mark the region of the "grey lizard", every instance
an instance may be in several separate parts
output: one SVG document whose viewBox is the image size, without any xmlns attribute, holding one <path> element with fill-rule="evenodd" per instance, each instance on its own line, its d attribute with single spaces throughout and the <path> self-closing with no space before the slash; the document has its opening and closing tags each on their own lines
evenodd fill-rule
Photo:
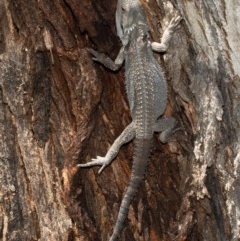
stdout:
<svg viewBox="0 0 240 241">
<path fill-rule="evenodd" d="M 167 142 L 168 138 L 175 126 L 176 122 L 174 118 L 170 117 L 162 117 L 167 104 L 167 84 L 162 70 L 154 56 L 152 51 L 163 52 L 167 50 L 169 43 L 174 31 L 181 20 L 179 16 L 172 19 L 168 27 L 164 32 L 161 43 L 153 42 L 150 41 L 149 31 L 145 15 L 138 0 L 119 0 L 116 13 L 116 23 L 117 31 L 123 45 L 115 61 L 111 59 L 104 54 L 91 49 L 89 50 L 92 55 L 94 60 L 99 62 L 108 68 L 114 71 L 118 70 L 125 60 L 126 89 L 131 113 L 132 121 L 115 141 L 108 151 L 105 157 L 98 156 L 90 162 L 85 164 L 78 164 L 79 167 L 90 167 L 96 165 L 101 165 L 99 173 L 107 166 L 111 163 L 118 153 L 120 148 L 123 144 L 127 143 L 134 139 L 134 147 L 132 173 L 129 184 L 122 200 L 115 227 L 109 241 L 115 241 L 124 227 L 124 222 L 128 214 L 130 203 L 134 196 L 143 178 L 149 159 L 150 151 L 154 132 L 161 132 L 160 139 L 163 143 Z"/>
</svg>

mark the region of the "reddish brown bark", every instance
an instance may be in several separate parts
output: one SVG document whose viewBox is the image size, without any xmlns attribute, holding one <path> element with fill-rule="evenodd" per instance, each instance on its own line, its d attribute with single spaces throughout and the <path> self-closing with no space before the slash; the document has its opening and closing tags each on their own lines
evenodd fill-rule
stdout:
<svg viewBox="0 0 240 241">
<path fill-rule="evenodd" d="M 86 49 L 90 47 L 106 53 L 113 58 L 117 55 L 120 45 L 115 28 L 115 13 L 116 1 L 59 0 L 47 1 L 4 0 L 0 4 L 0 180 L 0 239 L 4 241 L 27 240 L 86 240 L 93 241 L 107 240 L 115 223 L 119 206 L 131 172 L 132 144 L 123 146 L 117 158 L 99 177 L 97 168 L 77 170 L 76 164 L 86 162 L 98 155 L 104 155 L 117 136 L 131 120 L 124 87 L 124 67 L 116 74 L 93 62 Z M 211 0 L 194 2 L 182 0 L 170 1 L 152 1 L 142 1 L 148 19 L 152 40 L 159 41 L 163 30 L 176 11 L 180 13 L 184 19 L 179 30 L 175 33 L 168 52 L 164 55 L 155 55 L 164 68 L 169 86 L 169 101 L 165 115 L 176 117 L 180 130 L 175 133 L 169 143 L 164 145 L 158 141 L 158 134 L 154 138 L 151 158 L 146 175 L 146 179 L 131 206 L 126 227 L 119 240 L 164 240 L 237 241 L 239 237 L 239 177 L 238 134 L 239 60 L 237 56 L 239 45 L 238 37 L 237 12 L 240 7 L 238 3 L 223 0 L 218 2 Z"/>
</svg>

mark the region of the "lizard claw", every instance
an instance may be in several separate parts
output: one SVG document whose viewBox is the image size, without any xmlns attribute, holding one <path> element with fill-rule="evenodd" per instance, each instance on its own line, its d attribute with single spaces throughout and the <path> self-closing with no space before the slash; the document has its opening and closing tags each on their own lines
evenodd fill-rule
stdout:
<svg viewBox="0 0 240 241">
<path fill-rule="evenodd" d="M 93 49 L 90 48 L 86 50 L 91 54 L 92 55 L 93 55 L 92 59 L 95 61 L 101 62 L 101 59 L 103 59 L 105 55 L 102 53 L 100 53 L 96 51 Z"/>
<path fill-rule="evenodd" d="M 92 55 L 93 55 L 92 59 L 95 61 L 99 60 L 97 58 L 98 52 L 93 49 L 89 48 L 86 50 Z"/>
<path fill-rule="evenodd" d="M 88 48 L 87 51 L 94 56 L 95 56 L 99 53 L 98 52 L 91 48 Z"/>
<path fill-rule="evenodd" d="M 97 158 L 93 158 L 92 161 L 85 164 L 78 164 L 77 167 L 83 167 L 81 168 L 96 166 L 102 166 L 98 172 L 100 174 L 103 170 L 109 163 L 108 162 L 109 160 L 105 157 L 97 156 Z"/>
<path fill-rule="evenodd" d="M 182 19 L 182 17 L 180 16 L 176 16 L 178 17 L 173 18 L 170 23 L 169 26 L 169 28 L 173 31 L 178 25 Z"/>
</svg>

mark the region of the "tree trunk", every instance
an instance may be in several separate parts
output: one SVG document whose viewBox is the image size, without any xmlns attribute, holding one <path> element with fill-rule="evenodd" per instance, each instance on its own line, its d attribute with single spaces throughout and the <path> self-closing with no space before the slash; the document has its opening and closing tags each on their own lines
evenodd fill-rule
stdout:
<svg viewBox="0 0 240 241">
<path fill-rule="evenodd" d="M 41 0 L 37 1 L 15 0 L 0 0 L 0 183 L 0 240 L 5 241 L 29 240 L 107 241 L 114 227 L 122 197 L 131 173 L 132 147 L 131 143 L 123 147 L 115 161 L 101 175 L 97 175 L 98 168 L 86 169 L 77 169 L 76 164 L 88 162 L 97 155 L 104 155 L 112 143 L 131 120 L 124 85 L 124 68 L 114 73 L 93 62 L 86 49 L 93 48 L 114 58 L 117 54 L 121 45 L 116 35 L 115 20 L 116 1 L 63 0 Z M 159 41 L 163 31 L 177 11 L 184 18 L 179 29 L 174 35 L 167 53 L 163 55 L 156 54 L 159 64 L 163 65 L 169 86 L 169 101 L 165 115 L 175 117 L 178 121 L 179 130 L 174 133 L 170 142 L 166 145 L 158 141 L 158 135 L 155 136 L 145 181 L 131 205 L 126 226 L 119 240 L 158 241 L 182 240 L 193 241 L 240 241 L 240 159 L 238 102 L 240 93 L 239 22 L 240 3 L 236 1 L 220 0 L 201 0 L 197 1 L 177 0 L 165 1 L 141 0 L 148 19 L 152 40 Z"/>
</svg>

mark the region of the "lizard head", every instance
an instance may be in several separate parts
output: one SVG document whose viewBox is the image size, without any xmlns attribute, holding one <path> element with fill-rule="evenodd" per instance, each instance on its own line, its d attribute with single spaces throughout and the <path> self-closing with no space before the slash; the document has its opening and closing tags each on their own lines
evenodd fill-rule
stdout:
<svg viewBox="0 0 240 241">
<path fill-rule="evenodd" d="M 137 23 L 139 22 L 146 23 L 146 20 L 144 12 L 139 1 L 140 0 L 118 0 L 117 6 L 116 17 L 116 23 L 117 33 L 121 40 L 122 41 L 128 38 L 129 34 Z"/>
<path fill-rule="evenodd" d="M 124 30 L 123 38 L 122 39 L 123 44 L 131 42 L 133 44 L 137 44 L 140 48 L 140 46 L 144 46 L 149 43 L 149 35 L 148 31 L 149 31 L 144 12 L 143 12 L 142 8 L 131 8 L 127 14 L 125 15 L 126 21 L 125 19 L 126 23 Z M 125 43 L 123 40 L 126 39 Z"/>
</svg>

